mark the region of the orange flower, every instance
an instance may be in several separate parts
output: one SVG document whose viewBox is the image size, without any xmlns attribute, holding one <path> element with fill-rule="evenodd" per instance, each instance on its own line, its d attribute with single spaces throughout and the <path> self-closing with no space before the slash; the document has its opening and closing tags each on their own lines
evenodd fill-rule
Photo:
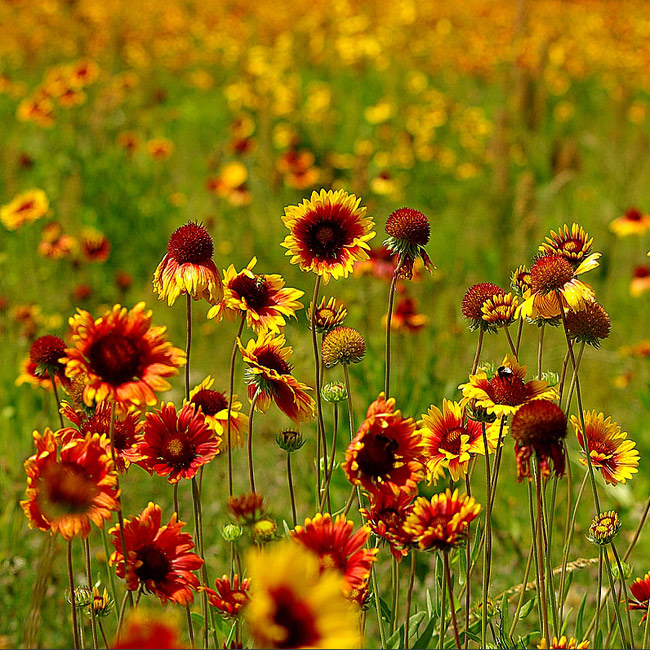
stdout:
<svg viewBox="0 0 650 650">
<path fill-rule="evenodd" d="M 230 444 L 234 447 L 243 447 L 243 437 L 248 427 L 248 416 L 241 412 L 242 404 L 237 400 L 237 396 L 233 395 L 232 407 L 230 413 L 231 430 L 230 435 L 230 441 L 226 440 L 225 435 L 227 431 L 228 417 L 228 397 L 223 393 L 215 390 L 211 390 L 214 380 L 210 375 L 190 392 L 189 403 L 193 404 L 196 408 L 200 408 L 207 424 L 222 440 L 226 446 Z"/>
<path fill-rule="evenodd" d="M 360 199 L 342 190 L 332 191 L 321 190 L 320 193 L 313 191 L 309 200 L 305 199 L 300 205 L 286 207 L 283 222 L 290 232 L 282 244 L 287 249 L 287 255 L 291 255 L 291 263 L 300 265 L 301 270 L 314 272 L 322 277 L 326 284 L 331 277 L 335 278 L 346 277 L 352 272 L 355 261 L 367 259 L 369 247 L 367 243 L 376 234 L 371 230 L 374 224 L 371 218 L 366 217 L 366 207 L 360 207 Z"/>
<path fill-rule="evenodd" d="M 66 350 L 66 373 L 71 379 L 80 374 L 87 374 L 83 400 L 88 405 L 110 399 L 122 405 L 155 405 L 157 401 L 155 392 L 167 390 L 171 387 L 165 378 L 177 373 L 179 367 L 185 364 L 185 352 L 172 346 L 164 337 L 165 327 L 151 327 L 152 311 L 145 312 L 145 302 L 139 302 L 131 311 L 116 305 L 95 321 L 89 312 L 80 309 L 74 317 L 69 319 L 74 347 Z"/>
<path fill-rule="evenodd" d="M 20 502 L 31 527 L 60 533 L 68 541 L 77 536 L 86 539 L 90 533 L 90 521 L 101 528 L 118 507 L 117 475 L 108 451 L 106 438 L 97 434 L 89 434 L 83 439 L 74 440 L 62 447 L 58 461 L 54 436 L 51 430 L 46 429 L 42 438 L 38 432 L 33 432 L 37 453 L 24 462 L 27 475 L 26 499 Z"/>
<path fill-rule="evenodd" d="M 470 458 L 478 454 L 485 455 L 485 449 L 482 436 L 482 427 L 479 422 L 466 418 L 463 407 L 458 403 L 443 399 L 443 411 L 433 405 L 429 408 L 428 413 L 422 416 L 420 432 L 423 438 L 427 470 L 427 477 L 430 483 L 439 474 L 442 468 L 447 468 L 453 480 L 457 481 L 466 475 Z M 495 451 L 499 436 L 500 424 L 497 420 L 486 427 L 486 434 L 490 454 Z M 503 436 L 507 432 L 504 426 Z"/>
<path fill-rule="evenodd" d="M 630 611 L 637 609 L 644 611 L 644 615 L 641 619 L 641 624 L 646 620 L 650 603 L 650 571 L 642 578 L 636 578 L 634 582 L 630 585 L 630 590 L 634 598 L 628 599 L 628 607 Z"/>
<path fill-rule="evenodd" d="M 239 616 L 243 607 L 248 603 L 249 599 L 250 579 L 244 579 L 240 581 L 240 577 L 237 573 L 233 576 L 232 583 L 228 575 L 224 574 L 222 577 L 215 580 L 216 591 L 206 587 L 200 587 L 199 589 L 207 593 L 209 602 L 212 606 L 219 610 L 222 616 L 228 619 L 233 619 Z"/>
<path fill-rule="evenodd" d="M 417 302 L 413 297 L 404 296 L 398 300 L 391 321 L 391 329 L 402 331 L 408 333 L 417 332 L 428 324 L 428 317 L 417 312 Z"/>
<path fill-rule="evenodd" d="M 390 282 L 394 274 L 397 263 L 397 255 L 388 250 L 384 245 L 380 248 L 369 248 L 367 259 L 357 261 L 354 265 L 354 271 L 360 275 L 371 275 L 377 278 Z"/>
<path fill-rule="evenodd" d="M 106 436 L 109 453 L 110 449 L 111 405 L 105 401 L 98 404 L 93 411 L 77 411 L 68 402 L 63 401 L 60 409 L 61 413 L 73 426 L 60 429 L 55 434 L 56 438 L 64 445 L 73 440 L 82 439 L 89 433 L 95 433 Z M 113 420 L 113 439 L 115 446 L 115 459 L 117 471 L 124 472 L 132 463 L 141 459 L 136 447 L 137 439 L 141 436 L 144 426 L 144 422 L 140 420 L 136 412 L 127 412 L 123 414 L 116 413 Z"/>
<path fill-rule="evenodd" d="M 271 332 L 259 333 L 257 340 L 250 340 L 245 349 L 238 338 L 238 346 L 248 367 L 247 372 L 248 396 L 251 401 L 258 390 L 260 391 L 256 403 L 256 409 L 266 413 L 272 401 L 294 422 L 308 421 L 314 417 L 314 400 L 305 392 L 311 388 L 296 380 L 291 373 L 291 367 L 288 360 L 292 353 L 292 348 L 285 345 L 285 336 L 276 336 Z"/>
<path fill-rule="evenodd" d="M 583 412 L 586 434 L 592 466 L 600 470 L 603 477 L 608 484 L 615 485 L 619 482 L 624 483 L 638 472 L 639 454 L 635 442 L 627 439 L 627 433 L 622 431 L 620 426 L 609 417 L 605 418 L 603 413 L 598 413 L 594 410 Z M 581 447 L 585 451 L 585 442 L 582 424 L 574 414 L 571 421 Z M 581 464 L 588 465 L 587 458 L 581 458 Z"/>
<path fill-rule="evenodd" d="M 421 550 L 438 550 L 445 551 L 465 543 L 469 524 L 480 512 L 481 506 L 475 502 L 475 499 L 464 494 L 459 497 L 459 492 L 447 489 L 444 493 L 433 495 L 430 501 L 422 496 L 416 499 L 412 512 L 407 518 L 403 529 L 418 545 Z"/>
<path fill-rule="evenodd" d="M 487 413 L 499 416 L 515 413 L 525 403 L 534 399 L 554 399 L 557 394 L 554 388 L 549 388 L 546 381 L 538 380 L 533 380 L 523 383 L 528 367 L 519 365 L 516 358 L 506 355 L 503 362 L 493 377 L 489 380 L 486 372 L 481 370 L 475 375 L 471 375 L 468 382 L 459 386 L 463 393 L 463 399 L 460 403 L 464 406 L 473 400 L 475 406 L 486 409 Z"/>
<path fill-rule="evenodd" d="M 342 324 L 347 316 L 347 310 L 344 305 L 332 297 L 325 303 L 325 297 L 322 297 L 320 302 L 317 306 L 314 318 L 316 332 L 325 334 Z M 311 327 L 313 303 L 311 302 L 308 311 L 308 322 Z"/>
<path fill-rule="evenodd" d="M 120 636 L 111 647 L 115 650 L 171 649 L 175 650 L 187 647 L 181 639 L 180 626 L 173 612 L 166 610 L 162 612 L 150 612 L 141 606 L 132 610 L 126 615 L 123 628 Z"/>
<path fill-rule="evenodd" d="M 650 229 L 650 215 L 644 214 L 636 208 L 632 207 L 627 210 L 625 214 L 611 221 L 608 228 L 619 237 L 624 237 L 630 235 L 641 235 Z"/>
<path fill-rule="evenodd" d="M 343 575 L 343 592 L 346 594 L 354 590 L 363 590 L 367 583 L 372 565 L 376 560 L 377 548 L 364 548 L 370 534 L 370 528 L 365 525 L 353 534 L 354 523 L 346 520 L 345 515 L 339 515 L 333 520 L 331 515 L 318 513 L 312 519 L 306 518 L 304 526 L 296 526 L 291 535 L 292 539 L 317 555 L 322 570 L 335 569 Z"/>
<path fill-rule="evenodd" d="M 161 300 L 166 298 L 170 307 L 181 294 L 189 294 L 194 300 L 205 299 L 213 305 L 223 298 L 223 293 L 221 279 L 212 258 L 214 247 L 212 239 L 206 228 L 196 223 L 190 222 L 174 231 L 170 237 L 166 254 L 154 272 L 153 287 Z"/>
<path fill-rule="evenodd" d="M 87 229 L 82 233 L 81 242 L 81 246 L 82 252 L 86 260 L 90 262 L 105 262 L 109 256 L 111 248 L 108 238 L 102 233 L 92 229 Z"/>
<path fill-rule="evenodd" d="M 39 365 L 31 361 L 28 356 L 21 362 L 20 369 L 20 373 L 16 379 L 15 383 L 16 387 L 26 383 L 48 390 L 52 390 L 52 383 L 48 374 L 40 374 L 38 371 Z M 55 375 L 55 379 L 58 387 L 62 387 L 65 382 L 69 383 L 66 378 Z"/>
<path fill-rule="evenodd" d="M 537 647 L 539 649 L 567 649 L 584 650 L 589 648 L 590 643 L 587 639 L 580 642 L 571 636 L 568 640 L 566 636 L 558 637 L 554 636 L 549 647 L 547 640 L 543 637 Z"/>
<path fill-rule="evenodd" d="M 125 561 L 119 523 L 109 531 L 115 551 L 111 554 L 110 565 L 117 565 L 116 570 L 117 575 L 126 580 L 126 588 L 131 591 L 135 591 L 142 585 L 145 591 L 156 595 L 164 605 L 168 599 L 183 606 L 193 603 L 193 591 L 197 591 L 200 582 L 193 572 L 201 568 L 204 560 L 190 550 L 194 548 L 191 534 L 180 531 L 186 524 L 177 520 L 177 514 L 173 513 L 168 525 L 161 526 L 161 507 L 150 502 L 140 515 L 126 520 L 124 524 L 124 534 L 128 555 L 128 567 L 125 571 Z"/>
<path fill-rule="evenodd" d="M 377 399 L 369 406 L 365 420 L 346 450 L 345 460 L 342 466 L 349 481 L 355 485 L 361 485 L 371 493 L 382 491 L 397 495 L 402 491 L 412 494 L 417 491 L 417 483 L 424 478 L 424 453 L 422 439 L 412 418 L 403 418 L 399 410 L 395 411 L 395 401 L 393 397 L 386 401 L 383 391 Z"/>
<path fill-rule="evenodd" d="M 44 191 L 39 189 L 32 189 L 18 195 L 7 204 L 0 207 L 0 220 L 8 230 L 15 230 L 27 223 L 33 222 L 47 214 L 49 209 L 49 202 Z"/>
<path fill-rule="evenodd" d="M 174 151 L 174 143 L 167 138 L 161 137 L 149 140 L 146 144 L 147 153 L 154 159 L 159 160 L 164 160 L 170 157 Z"/>
<path fill-rule="evenodd" d="M 397 496 L 386 492 L 374 492 L 369 495 L 370 501 L 369 508 L 361 508 L 360 511 L 373 533 L 388 542 L 393 556 L 399 563 L 404 555 L 408 555 L 408 549 L 412 541 L 409 535 L 404 532 L 404 524 L 408 515 L 412 512 L 414 495 L 400 491 Z"/>
<path fill-rule="evenodd" d="M 650 267 L 646 265 L 637 265 L 633 271 L 633 276 L 630 282 L 629 291 L 631 296 L 637 297 L 650 290 Z"/>
<path fill-rule="evenodd" d="M 233 265 L 224 271 L 223 287 L 225 292 L 222 300 L 208 311 L 207 318 L 215 318 L 218 322 L 223 318 L 224 314 L 232 320 L 245 314 L 247 326 L 251 328 L 257 333 L 267 330 L 277 333 L 287 324 L 285 318 L 296 317 L 296 311 L 304 306 L 297 300 L 304 295 L 303 291 L 284 287 L 286 281 L 278 274 L 257 274 L 252 271 L 258 259 L 254 257 L 244 270 L 237 274 Z"/>
<path fill-rule="evenodd" d="M 159 410 L 147 413 L 142 438 L 138 441 L 137 450 L 141 457 L 138 463 L 151 474 L 155 472 L 158 476 L 167 477 L 170 483 L 176 483 L 181 479 L 194 477 L 200 467 L 212 460 L 219 452 L 220 438 L 213 429 L 208 426 L 202 413 L 196 410 L 193 405 L 187 404 L 177 413 L 174 404 L 164 402 Z"/>
</svg>

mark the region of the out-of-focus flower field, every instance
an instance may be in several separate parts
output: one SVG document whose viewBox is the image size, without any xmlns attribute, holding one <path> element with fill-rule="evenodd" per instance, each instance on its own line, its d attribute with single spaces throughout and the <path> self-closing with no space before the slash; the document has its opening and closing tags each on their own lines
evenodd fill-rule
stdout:
<svg viewBox="0 0 650 650">
<path fill-rule="evenodd" d="M 626 432 L 640 454 L 637 473 L 613 485 L 596 472 L 602 512 L 615 509 L 623 525 L 616 541 L 622 556 L 644 516 L 650 485 L 645 469 L 650 449 L 650 331 L 650 14 L 641 0 L 543 0 L 439 2 L 348 0 L 297 2 L 226 0 L 3 0 L 0 7 L 0 495 L 0 647 L 73 647 L 65 537 L 31 529 L 20 502 L 26 499 L 26 459 L 35 453 L 32 431 L 61 430 L 52 383 L 29 357 L 34 342 L 45 335 L 60 336 L 71 349 L 77 308 L 99 318 L 118 303 L 132 310 L 142 300 L 179 353 L 187 346 L 185 295 L 169 306 L 165 286 L 154 292 L 152 281 L 174 231 L 190 222 L 203 225 L 215 244 L 213 259 L 224 285 L 248 265 L 257 283 L 279 273 L 303 309 L 289 306 L 284 330 L 296 379 L 314 389 L 314 361 L 308 315 L 315 274 L 301 271 L 286 244 L 289 209 L 323 188 L 359 196 L 376 233 L 348 276 L 320 284 L 320 297 L 334 298 L 347 309 L 346 323 L 366 339 L 362 363 L 343 361 L 355 402 L 356 430 L 384 387 L 387 302 L 397 258 L 382 246 L 387 217 L 405 205 L 423 213 L 430 222 L 429 266 L 416 259 L 412 278 L 397 280 L 391 326 L 391 395 L 404 415 L 419 421 L 431 406 L 463 399 L 478 341 L 460 307 L 469 286 L 490 282 L 509 292 L 514 270 L 531 266 L 550 232 L 579 223 L 602 256 L 586 275 L 568 274 L 587 282 L 611 320 L 611 334 L 580 354 L 580 389 L 585 411 L 604 412 Z M 275 444 L 278 433 L 296 429 L 307 442 L 291 455 L 298 524 L 324 510 L 342 513 L 350 492 L 348 407 L 323 401 L 324 430 L 330 443 L 335 416 L 339 427 L 338 449 L 328 482 L 331 502 L 319 504 L 315 482 L 328 475 L 328 458 L 317 468 L 317 420 L 301 416 L 310 409 L 305 398 L 295 419 L 282 407 L 255 414 L 255 484 L 268 503 L 278 531 L 240 546 L 264 546 L 276 567 L 311 569 L 278 550 L 294 525 L 287 483 L 287 442 Z M 520 483 L 511 437 L 506 435 L 491 523 L 490 641 L 535 648 L 544 634 L 536 606 L 505 641 L 531 546 L 526 480 Z M 584 474 L 587 488 L 572 527 L 565 478 L 557 488 L 555 540 L 548 568 L 562 567 L 564 530 L 574 530 L 569 587 L 557 636 L 585 638 L 595 608 L 599 548 L 585 539 L 595 512 L 576 431 L 569 423 L 566 447 L 574 500 Z M 193 304 L 189 387 L 179 361 L 168 392 L 157 392 L 149 412 L 170 401 L 180 413 L 186 393 L 209 377 L 226 396 L 238 318 L 220 320 L 223 311 L 245 309 L 202 294 Z M 228 507 L 228 456 L 223 443 L 201 475 L 202 548 L 211 581 L 231 571 L 232 551 L 222 528 L 234 522 Z M 558 386 L 564 363 L 567 394 L 572 378 L 562 321 L 524 324 L 517 357 L 533 377 Z M 389 545 L 378 552 L 376 576 L 385 604 L 386 640 L 380 636 L 374 604 L 365 601 L 365 647 L 404 647 L 409 560 L 400 564 L 398 619 Z M 435 610 L 444 602 L 442 561 L 420 552 L 415 562 L 410 647 L 441 647 Z M 167 524 L 174 510 L 173 486 L 151 465 L 136 461 L 120 475 L 122 512 L 132 519 L 153 501 Z M 90 539 L 93 581 L 110 590 L 116 579 L 115 609 L 119 610 L 125 583 L 107 560 L 123 541 L 105 547 L 94 523 Z M 243 369 L 259 329 L 244 326 L 234 378 L 243 442 L 255 389 Z M 209 640 L 283 647 L 280 641 L 223 616 Z M 478 370 L 497 377 L 512 349 L 504 333 L 485 331 Z M 453 476 L 448 461 L 419 484 L 419 495 L 430 498 L 452 484 L 464 493 L 466 468 Z M 650 571 L 650 529 L 644 528 L 629 558 L 628 584 Z M 465 628 L 464 548 L 442 555 L 451 557 L 461 637 Z M 471 648 L 481 644 L 481 553 L 472 579 Z M 249 492 L 249 471 L 245 444 L 232 449 L 234 495 Z M 178 518 L 195 534 L 191 481 L 178 482 Z M 485 506 L 484 449 L 478 456 L 471 494 Z M 82 545 L 73 545 L 75 584 L 87 584 Z M 345 379 L 337 358 L 321 368 L 321 384 Z M 183 644 L 188 644 L 184 602 L 166 608 L 174 610 Z M 201 593 L 192 604 L 198 647 L 202 647 Z M 641 613 L 631 611 L 636 647 L 642 647 Z M 90 618 L 79 609 L 87 647 L 93 647 Z M 109 643 L 114 642 L 117 618 L 112 610 L 105 623 Z M 610 599 L 602 614 L 603 639 L 614 616 Z M 161 611 L 159 598 L 144 591 L 142 604 Z M 355 503 L 348 515 L 357 528 L 366 522 Z M 247 606 L 261 621 L 267 613 L 259 599 Z M 258 579 L 267 568 L 258 558 L 249 562 Z M 60 398 L 67 399 L 68 379 L 58 383 Z M 342 634 L 328 643 L 359 642 Z M 450 621 L 446 647 L 456 647 Z"/>
</svg>

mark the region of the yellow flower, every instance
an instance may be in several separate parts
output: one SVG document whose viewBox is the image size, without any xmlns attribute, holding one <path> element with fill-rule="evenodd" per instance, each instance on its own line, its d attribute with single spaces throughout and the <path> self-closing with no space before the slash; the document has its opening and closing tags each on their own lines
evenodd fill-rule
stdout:
<svg viewBox="0 0 650 650">
<path fill-rule="evenodd" d="M 49 204 L 45 191 L 38 189 L 32 189 L 18 195 L 7 204 L 0 207 L 0 219 L 7 229 L 12 230 L 16 230 L 26 223 L 30 223 L 48 214 Z"/>
<path fill-rule="evenodd" d="M 341 592 L 340 575 L 335 571 L 326 571 L 321 575 L 318 557 L 293 542 L 286 541 L 267 549 L 252 551 L 248 557 L 249 574 L 252 584 L 250 601 L 243 613 L 256 647 L 271 648 L 348 648 L 359 647 L 358 622 L 354 605 L 348 602 Z"/>
</svg>

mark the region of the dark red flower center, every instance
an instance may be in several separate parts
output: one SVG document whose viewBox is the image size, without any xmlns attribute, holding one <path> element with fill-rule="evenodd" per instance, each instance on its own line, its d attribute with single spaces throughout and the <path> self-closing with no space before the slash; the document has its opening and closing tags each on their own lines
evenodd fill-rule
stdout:
<svg viewBox="0 0 650 650">
<path fill-rule="evenodd" d="M 48 366 L 58 371 L 64 370 L 64 364 L 60 363 L 59 359 L 65 356 L 66 343 L 59 337 L 51 335 L 46 335 L 35 340 L 31 347 L 29 355 L 30 361 L 39 365 Z"/>
<path fill-rule="evenodd" d="M 33 200 L 28 200 L 21 204 L 16 210 L 17 213 L 28 211 L 34 208 L 35 206 L 35 201 Z"/>
<path fill-rule="evenodd" d="M 642 220 L 643 215 L 638 209 L 634 208 L 630 208 L 625 215 L 625 219 L 629 221 L 638 222 Z"/>
<path fill-rule="evenodd" d="M 131 381 L 137 376 L 140 367 L 141 357 L 140 351 L 136 342 L 121 334 L 115 332 L 111 332 L 92 343 L 88 353 L 88 358 L 91 365 L 92 371 L 108 383 L 115 386 Z"/>
<path fill-rule="evenodd" d="M 223 393 L 217 391 L 205 389 L 201 389 L 191 398 L 190 402 L 198 407 L 201 407 L 203 414 L 209 416 L 213 416 L 228 407 L 228 401 Z"/>
<path fill-rule="evenodd" d="M 288 648 L 313 647 L 319 639 L 315 623 L 315 616 L 308 604 L 298 599 L 293 591 L 287 587 L 279 587 L 269 591 L 275 606 L 273 617 L 274 623 L 286 631 L 286 636 L 281 642 L 281 647 Z"/>
<path fill-rule="evenodd" d="M 561 408 L 549 400 L 533 400 L 520 408 L 513 418 L 511 426 L 511 433 L 515 441 L 524 446 L 530 446 L 537 450 L 549 448 L 558 441 L 566 436 L 567 426 L 567 420 Z"/>
<path fill-rule="evenodd" d="M 439 447 L 453 454 L 460 454 L 461 435 L 467 433 L 465 427 L 456 427 L 449 431 L 445 432 L 444 436 L 440 442 Z"/>
<path fill-rule="evenodd" d="M 257 360 L 260 365 L 269 369 L 275 370 L 278 374 L 283 375 L 290 374 L 291 370 L 291 366 L 284 360 L 275 348 L 265 347 L 257 352 Z"/>
<path fill-rule="evenodd" d="M 93 500 L 97 495 L 99 491 L 96 485 L 88 474 L 80 467 L 71 463 L 53 463 L 46 466 L 41 476 L 44 486 L 39 496 L 44 511 L 51 517 L 88 512 Z"/>
<path fill-rule="evenodd" d="M 168 436 L 163 444 L 160 454 L 169 465 L 176 469 L 183 469 L 191 466 L 196 457 L 196 454 L 193 445 L 183 436 L 177 434 Z"/>
<path fill-rule="evenodd" d="M 644 266 L 645 265 L 640 265 L 635 268 L 633 274 L 634 278 L 646 278 L 650 276 L 650 267 Z"/>
<path fill-rule="evenodd" d="M 269 288 L 263 276 L 256 275 L 254 279 L 246 275 L 240 274 L 234 278 L 230 285 L 230 289 L 244 299 L 248 306 L 256 310 L 272 305 Z"/>
<path fill-rule="evenodd" d="M 314 257 L 319 258 L 334 260 L 338 259 L 341 250 L 345 245 L 350 243 L 350 238 L 349 234 L 346 230 L 344 223 L 330 218 L 320 219 L 316 218 L 305 224 L 297 236 L 304 244 Z"/>
<path fill-rule="evenodd" d="M 368 476 L 375 477 L 379 477 L 387 474 L 393 469 L 395 461 L 395 453 L 399 446 L 397 440 L 381 435 L 377 435 L 366 438 L 362 448 L 358 453 L 356 460 L 362 473 Z"/>
<path fill-rule="evenodd" d="M 166 578 L 171 568 L 171 563 L 162 550 L 154 546 L 145 546 L 137 550 L 137 558 L 142 564 L 135 569 L 135 573 L 142 582 L 149 580 L 160 583 Z"/>
<path fill-rule="evenodd" d="M 168 245 L 168 254 L 172 257 L 180 264 L 190 263 L 195 264 L 205 263 L 211 260 L 214 251 L 214 247 L 212 239 L 206 228 L 201 225 L 194 223 L 189 223 L 175 230 L 170 237 Z"/>
<path fill-rule="evenodd" d="M 462 301 L 461 309 L 463 316 L 471 320 L 481 320 L 483 315 L 482 307 L 487 300 L 497 295 L 504 295 L 505 292 L 499 286 L 492 283 L 479 283 L 470 287 L 467 291 Z"/>
<path fill-rule="evenodd" d="M 518 375 L 514 374 L 504 375 L 497 374 L 490 380 L 489 385 L 486 391 L 495 404 L 514 406 L 524 403 L 528 397 L 528 392 L 522 379 Z"/>
<path fill-rule="evenodd" d="M 539 293 L 546 294 L 555 290 L 560 290 L 573 278 L 574 274 L 573 268 L 568 260 L 560 254 L 550 254 L 542 257 L 535 263 L 531 269 L 531 286 L 534 292 Z"/>
<path fill-rule="evenodd" d="M 393 212 L 388 218 L 385 229 L 388 235 L 397 239 L 402 239 L 408 242 L 422 247 L 428 243 L 430 236 L 430 225 L 428 219 L 423 213 L 411 208 L 402 208 Z"/>
</svg>

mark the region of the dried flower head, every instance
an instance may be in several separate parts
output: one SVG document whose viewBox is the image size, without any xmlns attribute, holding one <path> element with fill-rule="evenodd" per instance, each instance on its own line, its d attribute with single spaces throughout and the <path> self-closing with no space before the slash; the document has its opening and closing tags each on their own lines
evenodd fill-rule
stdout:
<svg viewBox="0 0 650 650">
<path fill-rule="evenodd" d="M 567 329 L 571 338 L 579 342 L 584 342 L 596 348 L 600 348 L 600 341 L 609 337 L 611 329 L 611 322 L 608 314 L 602 306 L 597 302 L 586 303 L 584 310 L 578 311 L 568 311 L 566 315 Z"/>
<path fill-rule="evenodd" d="M 496 327 L 484 318 L 483 308 L 485 304 L 496 296 L 504 295 L 505 293 L 499 286 L 489 282 L 473 284 L 467 291 L 462 301 L 461 308 L 463 316 L 469 320 L 469 325 L 470 331 L 474 331 L 480 328 L 486 331 L 496 331 Z"/>
<path fill-rule="evenodd" d="M 553 461 L 554 470 L 556 475 L 560 476 L 564 475 L 565 461 L 565 455 L 563 441 L 567 432 L 567 419 L 562 409 L 554 403 L 543 399 L 537 399 L 523 405 L 514 415 L 511 425 L 511 434 L 515 442 L 515 450 L 517 462 L 518 481 L 530 476 L 530 458 L 534 453 L 538 460 L 542 475 L 546 476 L 550 475 L 549 458 Z"/>
<path fill-rule="evenodd" d="M 431 272 L 435 269 L 424 248 L 430 237 L 430 225 L 427 217 L 420 211 L 405 207 L 394 211 L 388 218 L 385 229 L 388 236 L 384 243 L 387 250 L 398 255 L 398 265 L 400 269 L 398 277 L 411 279 L 413 271 L 413 265 L 416 259 L 421 258 L 426 269 Z"/>
<path fill-rule="evenodd" d="M 340 363 L 342 364 L 359 363 L 363 360 L 366 351 L 366 347 L 364 339 L 360 332 L 356 329 L 344 326 L 340 326 L 330 331 L 323 340 L 322 347 L 322 358 L 326 367 L 330 368 Z"/>
</svg>

